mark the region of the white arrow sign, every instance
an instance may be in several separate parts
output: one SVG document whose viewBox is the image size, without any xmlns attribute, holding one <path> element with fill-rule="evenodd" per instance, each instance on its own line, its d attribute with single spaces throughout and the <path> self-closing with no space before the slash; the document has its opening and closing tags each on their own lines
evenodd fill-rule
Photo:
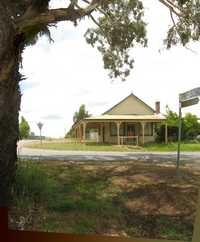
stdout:
<svg viewBox="0 0 200 242">
<path fill-rule="evenodd" d="M 199 99 L 200 98 L 197 97 L 187 100 L 181 102 L 181 108 L 187 107 L 190 106 L 197 104 L 198 104 L 199 100 Z"/>
<path fill-rule="evenodd" d="M 193 98 L 196 97 L 200 96 L 200 87 L 196 88 L 195 88 L 191 90 L 184 93 L 179 94 L 179 101 L 182 102 Z"/>
<path fill-rule="evenodd" d="M 179 170 L 180 156 L 180 152 L 181 134 L 182 123 L 181 119 L 182 115 L 181 108 L 182 108 L 197 104 L 199 101 L 198 95 L 199 97 L 200 95 L 200 87 L 198 87 L 184 93 L 179 94 L 179 123 L 178 140 L 177 157 L 177 163 L 176 167 L 177 175 L 179 174 Z"/>
</svg>

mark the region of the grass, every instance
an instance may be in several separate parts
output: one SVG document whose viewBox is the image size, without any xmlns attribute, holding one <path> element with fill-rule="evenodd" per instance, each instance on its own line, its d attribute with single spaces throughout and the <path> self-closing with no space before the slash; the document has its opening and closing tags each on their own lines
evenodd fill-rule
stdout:
<svg viewBox="0 0 200 242">
<path fill-rule="evenodd" d="M 63 150 L 67 150 L 86 151 L 111 151 L 132 152 L 137 152 L 135 151 L 144 152 L 165 152 L 176 151 L 177 149 L 177 143 L 173 143 L 165 144 L 162 143 L 158 144 L 153 143 L 151 144 L 147 144 L 143 147 L 133 146 L 120 146 L 109 144 L 100 144 L 90 143 L 86 144 L 74 143 L 67 143 L 61 142 L 63 143 L 49 142 L 44 142 L 42 145 L 38 143 L 36 144 L 31 144 L 27 145 L 27 147 L 40 149 Z M 181 146 L 181 151 L 190 151 L 188 152 L 200 151 L 200 143 L 182 143 Z"/>
<path fill-rule="evenodd" d="M 168 144 L 146 144 L 144 148 L 144 151 L 167 151 L 165 152 L 172 151 L 177 151 L 177 143 L 170 143 Z M 200 151 L 200 143 L 181 143 L 181 151 L 186 151 L 191 152 Z"/>
<path fill-rule="evenodd" d="M 17 169 L 16 178 L 17 182 L 15 183 L 13 188 L 15 192 L 15 199 L 19 199 L 23 198 L 21 197 L 28 198 L 33 202 L 45 202 L 49 195 L 55 190 L 56 186 L 56 181 L 52 179 L 48 176 L 44 170 L 43 170 L 38 166 L 31 162 L 25 161 L 18 161 L 18 164 L 19 168 Z"/>
<path fill-rule="evenodd" d="M 180 170 L 182 175 L 179 179 L 175 175 L 175 171 L 174 167 L 163 167 L 159 165 L 137 162 L 131 163 L 131 162 L 98 164 L 94 163 L 92 164 L 76 165 L 65 162 L 51 161 L 35 162 L 21 162 L 18 164 L 16 184 L 13 189 L 13 197 L 12 206 L 10 212 L 10 228 L 82 234 L 97 234 L 114 236 L 158 238 L 173 239 L 189 241 L 192 237 L 194 218 L 195 213 L 198 189 L 200 182 L 200 170 L 194 170 L 184 167 Z"/>
</svg>

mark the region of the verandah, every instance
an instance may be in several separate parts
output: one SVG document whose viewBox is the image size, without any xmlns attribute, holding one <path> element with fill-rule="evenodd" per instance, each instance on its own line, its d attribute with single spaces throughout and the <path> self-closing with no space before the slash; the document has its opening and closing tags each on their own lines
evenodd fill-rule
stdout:
<svg viewBox="0 0 200 242">
<path fill-rule="evenodd" d="M 114 143 L 120 145 L 127 144 L 131 141 L 130 143 L 138 145 L 143 145 L 147 142 L 151 141 L 150 137 L 155 137 L 155 125 L 158 123 L 165 123 L 165 143 L 168 143 L 168 135 L 167 124 L 164 122 L 143 120 L 139 121 L 131 120 L 106 120 L 101 121 L 91 120 L 90 121 L 86 120 L 83 120 L 74 127 L 75 131 L 75 135 L 76 141 L 84 143 L 89 141 L 88 133 L 91 129 L 97 131 L 97 137 L 96 142 L 101 143 Z M 111 138 L 109 139 L 105 137 Z"/>
</svg>

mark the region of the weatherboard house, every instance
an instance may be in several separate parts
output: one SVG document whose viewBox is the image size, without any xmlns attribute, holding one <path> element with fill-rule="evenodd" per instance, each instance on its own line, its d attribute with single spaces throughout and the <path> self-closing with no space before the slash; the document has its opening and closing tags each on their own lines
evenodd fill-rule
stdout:
<svg viewBox="0 0 200 242">
<path fill-rule="evenodd" d="M 96 141 L 100 143 L 106 143 L 122 145 L 125 144 L 129 144 L 144 145 L 145 143 L 154 142 L 156 137 L 155 128 L 156 124 L 161 123 L 165 124 L 165 141 L 167 144 L 167 128 L 166 119 L 160 112 L 160 102 L 155 102 L 155 110 L 145 103 L 140 99 L 131 93 L 131 94 L 110 109 L 99 116 L 92 116 L 81 120 L 74 125 L 75 135 L 77 141 L 84 142 L 92 141 L 92 137 L 90 134 L 96 132 Z"/>
</svg>

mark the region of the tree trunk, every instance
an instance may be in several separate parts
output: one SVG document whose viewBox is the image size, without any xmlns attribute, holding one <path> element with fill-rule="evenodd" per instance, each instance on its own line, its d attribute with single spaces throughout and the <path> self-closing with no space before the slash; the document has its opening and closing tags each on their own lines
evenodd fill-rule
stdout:
<svg viewBox="0 0 200 242">
<path fill-rule="evenodd" d="M 19 68 L 19 57 L 20 49 L 19 42 L 15 34 L 15 27 L 12 21 L 12 17 L 8 14 L 9 12 L 6 6 L 0 0 L 0 206 L 7 206 L 9 202 L 11 187 L 13 181 L 15 176 L 17 154 L 16 156 L 16 146 L 18 138 L 18 116 L 20 105 L 20 98 L 19 83 L 20 79 Z"/>
</svg>

